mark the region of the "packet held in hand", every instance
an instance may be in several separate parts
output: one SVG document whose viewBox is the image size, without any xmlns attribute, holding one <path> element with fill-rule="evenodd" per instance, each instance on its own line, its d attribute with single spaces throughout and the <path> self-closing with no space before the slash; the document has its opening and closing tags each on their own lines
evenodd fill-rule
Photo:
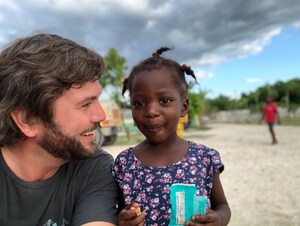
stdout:
<svg viewBox="0 0 300 226">
<path fill-rule="evenodd" d="M 204 214 L 202 215 L 206 214 L 206 207 L 208 200 L 206 196 L 199 196 L 195 195 L 194 206 L 194 214 Z"/>
<path fill-rule="evenodd" d="M 171 209 L 171 211 L 170 226 L 180 226 L 184 225 L 186 221 L 190 221 L 191 220 L 193 215 L 198 214 L 206 214 L 206 210 L 207 198 L 206 196 L 196 196 L 196 186 L 193 184 L 173 184 L 170 189 Z"/>
</svg>

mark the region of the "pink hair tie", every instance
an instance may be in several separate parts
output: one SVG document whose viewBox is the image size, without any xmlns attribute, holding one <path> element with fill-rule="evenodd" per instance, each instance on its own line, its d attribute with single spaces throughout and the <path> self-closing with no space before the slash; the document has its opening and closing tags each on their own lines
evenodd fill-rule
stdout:
<svg viewBox="0 0 300 226">
<path fill-rule="evenodd" d="M 153 52 L 152 55 L 152 57 L 158 57 L 160 55 L 156 52 Z"/>
<path fill-rule="evenodd" d="M 185 69 L 190 69 L 190 66 L 189 66 L 185 64 L 183 64 L 182 67 L 182 69 L 187 70 Z"/>
<path fill-rule="evenodd" d="M 128 77 L 125 77 L 123 81 L 123 85 L 128 82 Z"/>
</svg>

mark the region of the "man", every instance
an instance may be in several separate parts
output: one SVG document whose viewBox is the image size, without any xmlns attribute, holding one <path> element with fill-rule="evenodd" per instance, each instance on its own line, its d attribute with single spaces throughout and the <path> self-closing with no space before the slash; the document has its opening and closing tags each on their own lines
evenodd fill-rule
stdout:
<svg viewBox="0 0 300 226">
<path fill-rule="evenodd" d="M 102 57 L 93 51 L 74 42 L 56 35 L 48 34 L 39 34 L 14 41 L 3 50 L 0 55 L 0 201 L 0 225 L 88 225 L 111 226 L 117 224 L 117 215 L 118 189 L 111 175 L 112 156 L 105 152 L 96 150 L 94 132 L 99 122 L 105 119 L 105 115 L 98 100 L 102 90 L 98 80 L 104 72 L 105 65 Z M 131 217 L 129 206 L 119 214 L 119 225 L 129 225 Z M 131 225 L 142 225 L 143 213 Z"/>
<path fill-rule="evenodd" d="M 280 122 L 279 115 L 276 103 L 272 101 L 272 97 L 269 95 L 267 95 L 266 98 L 266 103 L 263 107 L 262 112 L 262 119 L 264 118 L 267 124 L 272 138 L 272 143 L 270 144 L 277 144 L 278 142 L 275 133 L 274 128 L 274 124 L 275 124 L 277 120 L 279 124 Z"/>
</svg>

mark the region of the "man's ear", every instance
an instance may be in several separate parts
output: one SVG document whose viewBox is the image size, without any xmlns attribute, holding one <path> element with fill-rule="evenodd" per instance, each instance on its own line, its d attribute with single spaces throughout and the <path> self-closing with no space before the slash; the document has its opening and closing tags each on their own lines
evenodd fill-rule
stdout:
<svg viewBox="0 0 300 226">
<path fill-rule="evenodd" d="M 189 108 L 189 99 L 190 98 L 186 97 L 183 102 L 182 104 L 182 108 L 180 116 L 183 117 L 186 115 L 187 115 Z"/>
<path fill-rule="evenodd" d="M 12 111 L 10 114 L 15 123 L 24 135 L 28 137 L 32 137 L 36 135 L 36 131 L 35 129 L 36 127 L 34 122 L 27 117 L 25 112 L 22 110 L 14 110 L 16 111 Z"/>
</svg>

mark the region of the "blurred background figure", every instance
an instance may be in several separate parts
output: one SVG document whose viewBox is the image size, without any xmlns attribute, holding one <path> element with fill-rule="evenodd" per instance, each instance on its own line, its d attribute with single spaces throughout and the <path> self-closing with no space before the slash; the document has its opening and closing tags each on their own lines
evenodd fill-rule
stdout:
<svg viewBox="0 0 300 226">
<path fill-rule="evenodd" d="M 188 123 L 188 115 L 187 114 L 185 115 L 186 116 L 180 117 L 177 127 L 177 132 L 178 136 L 182 138 L 184 134 L 184 131 L 186 123 Z"/>
<path fill-rule="evenodd" d="M 275 102 L 274 103 L 271 95 L 267 95 L 265 100 L 266 102 L 262 110 L 262 120 L 264 119 L 268 125 L 269 130 L 272 138 L 272 143 L 270 144 L 277 144 L 278 142 L 277 138 L 276 137 L 274 129 L 274 125 L 276 122 L 277 120 L 278 124 L 280 124 L 280 120 L 278 110 L 277 104 Z"/>
</svg>

